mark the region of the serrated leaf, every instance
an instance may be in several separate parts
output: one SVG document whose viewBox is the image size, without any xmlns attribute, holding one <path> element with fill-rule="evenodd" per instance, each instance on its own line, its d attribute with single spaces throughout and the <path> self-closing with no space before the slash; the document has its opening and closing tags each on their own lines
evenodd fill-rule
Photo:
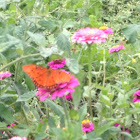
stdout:
<svg viewBox="0 0 140 140">
<path fill-rule="evenodd" d="M 35 96 L 35 91 L 31 91 L 31 92 L 24 93 L 24 94 L 19 96 L 16 102 L 18 102 L 27 101 Z"/>
<path fill-rule="evenodd" d="M 58 48 L 59 48 L 64 51 L 68 54 L 70 55 L 70 42 L 67 37 L 68 36 L 66 36 L 62 33 L 61 32 L 58 36 L 57 40 L 57 44 Z"/>
<path fill-rule="evenodd" d="M 13 116 L 9 108 L 7 107 L 5 106 L 7 105 L 3 105 L 5 104 L 0 103 L 0 117 L 4 119 L 10 123 L 12 123 L 14 120 Z"/>
<path fill-rule="evenodd" d="M 130 43 L 134 43 L 136 41 L 137 35 L 137 34 L 140 30 L 140 25 L 134 24 L 130 24 L 132 25 L 128 25 L 124 30 L 123 28 L 123 33 L 127 39 Z"/>
<path fill-rule="evenodd" d="M 45 47 L 48 43 L 44 36 L 41 34 L 37 33 L 33 33 L 28 31 L 27 34 L 28 32 L 28 34 L 31 38 L 37 45 Z"/>
<path fill-rule="evenodd" d="M 66 64 L 70 70 L 72 72 L 76 74 L 79 73 L 79 65 L 77 60 L 73 58 L 66 58 Z"/>
</svg>

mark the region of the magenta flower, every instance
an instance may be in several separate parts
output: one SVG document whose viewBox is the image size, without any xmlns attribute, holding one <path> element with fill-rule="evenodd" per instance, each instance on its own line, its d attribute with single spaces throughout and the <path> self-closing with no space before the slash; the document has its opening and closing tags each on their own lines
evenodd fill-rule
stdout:
<svg viewBox="0 0 140 140">
<path fill-rule="evenodd" d="M 135 98 L 134 97 L 133 102 L 140 102 L 140 90 L 137 90 L 133 95 Z"/>
<path fill-rule="evenodd" d="M 126 128 L 125 127 L 125 132 L 128 133 L 130 133 L 130 129 Z M 117 127 L 121 125 L 119 123 L 115 123 L 114 126 Z M 123 126 L 121 126 L 121 130 L 123 133 L 124 129 L 123 131 Z"/>
<path fill-rule="evenodd" d="M 7 125 L 7 128 L 10 128 L 14 126 L 16 124 L 14 123 L 10 124 L 12 125 Z M 2 134 L 4 131 L 1 131 Z"/>
<path fill-rule="evenodd" d="M 11 128 L 11 127 L 15 126 L 15 123 L 11 123 L 13 124 L 7 126 L 7 128 Z"/>
<path fill-rule="evenodd" d="M 49 67 L 53 68 L 51 69 L 56 69 L 64 67 L 64 66 L 66 63 L 65 59 L 56 59 L 50 62 L 48 62 Z"/>
<path fill-rule="evenodd" d="M 122 45 L 117 45 L 113 46 L 113 47 L 109 49 L 109 53 L 117 52 L 121 50 L 121 49 L 125 49 L 126 48 Z"/>
<path fill-rule="evenodd" d="M 72 42 L 77 43 L 84 44 L 88 43 L 87 44 L 97 43 L 101 43 L 106 41 L 106 38 L 108 38 L 108 35 L 103 31 L 99 29 L 95 28 L 85 27 L 87 28 L 81 29 L 80 29 L 74 33 L 74 35 L 72 37 Z"/>
<path fill-rule="evenodd" d="M 105 34 L 109 35 L 107 34 L 113 34 L 113 33 L 112 29 L 107 27 L 108 26 L 103 26 L 98 29 L 102 30 Z"/>
<path fill-rule="evenodd" d="M 5 79 L 3 78 L 10 77 L 12 74 L 10 72 L 6 71 L 7 72 L 0 72 L 0 80 Z"/>
<path fill-rule="evenodd" d="M 15 136 L 7 140 L 27 140 L 27 138 L 25 137 L 22 138 L 18 136 Z"/>
<path fill-rule="evenodd" d="M 66 95 L 66 99 L 69 101 L 71 101 L 73 98 L 71 93 L 70 93 Z"/>
<path fill-rule="evenodd" d="M 87 119 L 86 119 L 82 121 L 82 129 L 84 133 L 93 131 L 94 129 L 94 127 L 92 123 Z"/>
<path fill-rule="evenodd" d="M 69 82 L 61 83 L 59 84 L 55 87 L 51 89 L 48 89 L 38 88 L 38 92 L 37 90 L 36 94 L 39 98 L 41 102 L 42 101 L 43 101 L 50 96 L 51 96 L 50 99 L 53 100 L 57 97 L 64 97 L 67 91 L 67 93 L 72 93 L 76 90 L 73 88 L 77 86 L 81 83 L 79 83 L 77 78 L 74 78 L 74 75 L 71 75 L 72 78 L 71 78 Z"/>
</svg>

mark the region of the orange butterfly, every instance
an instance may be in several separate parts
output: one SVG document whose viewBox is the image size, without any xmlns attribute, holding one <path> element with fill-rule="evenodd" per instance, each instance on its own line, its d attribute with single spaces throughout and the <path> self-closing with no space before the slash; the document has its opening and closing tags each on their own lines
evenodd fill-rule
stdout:
<svg viewBox="0 0 140 140">
<path fill-rule="evenodd" d="M 23 65 L 23 71 L 28 74 L 28 75 L 32 80 L 37 87 L 42 88 L 49 88 L 49 89 L 53 88 L 58 84 L 66 82 L 69 82 L 72 77 L 71 76 L 71 75 L 61 70 L 57 69 L 45 68 L 45 67 L 33 64 L 29 64 L 31 65 Z"/>
</svg>

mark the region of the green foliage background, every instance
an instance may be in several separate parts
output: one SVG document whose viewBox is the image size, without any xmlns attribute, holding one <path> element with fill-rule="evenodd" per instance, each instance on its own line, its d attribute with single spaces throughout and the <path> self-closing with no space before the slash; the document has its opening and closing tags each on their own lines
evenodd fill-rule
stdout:
<svg viewBox="0 0 140 140">
<path fill-rule="evenodd" d="M 25 136 L 29 139 L 41 140 L 44 139 L 53 139 L 61 140 L 69 138 L 69 140 L 77 140 L 86 139 L 90 140 L 94 139 L 111 140 L 123 139 L 132 140 L 130 139 L 139 140 L 140 124 L 139 118 L 140 108 L 140 104 L 132 102 L 134 92 L 139 89 L 140 85 L 140 22 L 140 7 L 139 9 L 140 2 L 136 0 L 60 0 L 2 0 L 0 2 L 0 71 L 4 71 L 8 70 L 12 73 L 12 77 L 0 81 L 0 130 L 5 130 L 4 134 L 0 133 L 0 137 L 7 139 L 10 137 L 7 132 L 7 131 L 11 133 L 11 135 Z M 78 79 L 80 84 L 73 95 L 73 102 L 67 102 L 67 107 L 71 123 L 70 127 L 65 130 L 61 129 L 66 126 L 64 109 L 62 108 L 62 104 L 57 98 L 54 102 L 48 99 L 44 102 L 39 101 L 35 96 L 36 89 L 30 78 L 22 72 L 22 65 L 27 64 L 34 64 L 41 65 L 46 67 L 48 62 L 57 58 L 64 58 L 66 59 L 67 63 L 66 69 L 71 71 Z M 94 28 L 98 28 L 105 25 L 113 29 L 113 35 L 110 35 L 106 43 L 95 46 L 91 48 L 92 56 L 92 100 L 95 126 L 96 130 L 83 136 L 81 125 L 81 121 L 86 118 L 89 118 L 89 108 L 88 104 L 89 96 L 88 78 L 87 74 L 88 70 L 88 54 L 87 47 L 72 43 L 71 38 L 72 34 L 77 30 L 88 26 Z M 108 49 L 125 40 L 125 49 L 120 52 L 120 61 L 116 54 L 109 54 Z M 120 128 L 113 126 L 117 122 L 130 129 L 130 134 L 123 132 L 122 133 Z M 14 122 L 16 126 L 8 129 L 6 126 Z M 105 73 L 105 84 L 103 84 L 103 79 Z M 133 58 L 136 62 L 132 63 Z M 56 127 L 59 123 L 60 128 Z M 40 123 L 41 119 L 44 123 Z M 45 128 L 49 125 L 49 129 Z"/>
</svg>

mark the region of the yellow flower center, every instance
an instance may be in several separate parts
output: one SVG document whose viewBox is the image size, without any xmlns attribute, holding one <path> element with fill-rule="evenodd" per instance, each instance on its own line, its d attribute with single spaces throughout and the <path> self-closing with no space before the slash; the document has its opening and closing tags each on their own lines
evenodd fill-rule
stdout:
<svg viewBox="0 0 140 140">
<path fill-rule="evenodd" d="M 104 30 L 109 28 L 106 26 L 101 26 L 99 29 Z"/>
</svg>

